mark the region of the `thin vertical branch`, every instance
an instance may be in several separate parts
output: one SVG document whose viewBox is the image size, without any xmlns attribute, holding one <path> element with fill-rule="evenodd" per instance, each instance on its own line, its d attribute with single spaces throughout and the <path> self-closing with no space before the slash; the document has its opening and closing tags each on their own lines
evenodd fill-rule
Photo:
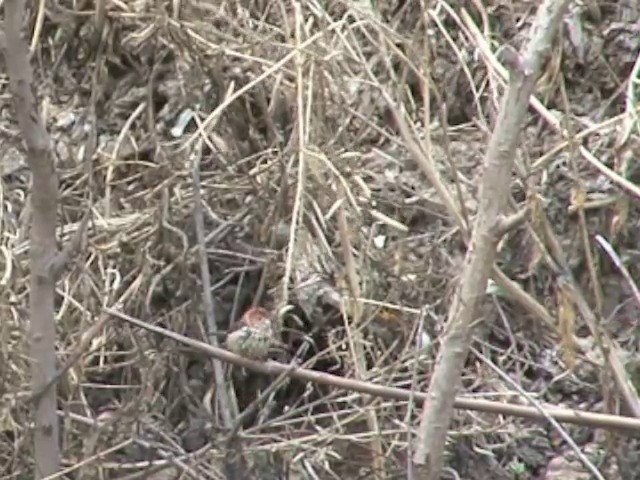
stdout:
<svg viewBox="0 0 640 480">
<path fill-rule="evenodd" d="M 195 145 L 192 159 L 193 163 L 194 218 L 200 265 L 202 286 L 203 304 L 206 318 L 209 341 L 214 347 L 218 347 L 218 336 L 217 325 L 211 292 L 211 283 L 206 250 L 204 228 L 204 219 L 202 209 L 202 198 L 200 176 L 201 141 Z M 225 428 L 232 428 L 236 416 L 232 410 L 231 396 L 224 379 L 224 370 L 222 364 L 219 360 L 213 359 L 214 375 L 218 403 L 221 409 L 222 418 Z"/>
</svg>

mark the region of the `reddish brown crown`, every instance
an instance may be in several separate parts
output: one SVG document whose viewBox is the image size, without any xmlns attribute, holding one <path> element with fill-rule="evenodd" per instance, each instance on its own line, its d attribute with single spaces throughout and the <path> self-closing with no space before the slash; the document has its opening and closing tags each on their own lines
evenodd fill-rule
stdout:
<svg viewBox="0 0 640 480">
<path fill-rule="evenodd" d="M 254 360 L 263 360 L 267 358 L 271 346 L 274 342 L 274 334 L 269 314 L 266 309 L 259 307 L 252 307 L 244 313 L 232 332 L 228 334 L 225 344 L 230 351 Z"/>
</svg>

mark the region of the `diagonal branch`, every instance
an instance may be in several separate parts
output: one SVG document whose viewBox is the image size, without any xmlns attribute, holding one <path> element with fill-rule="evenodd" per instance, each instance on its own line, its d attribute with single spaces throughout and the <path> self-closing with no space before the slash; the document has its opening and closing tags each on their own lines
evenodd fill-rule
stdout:
<svg viewBox="0 0 640 480">
<path fill-rule="evenodd" d="M 412 398 L 422 402 L 428 397 L 425 393 L 358 380 L 293 366 L 272 361 L 264 362 L 251 360 L 247 358 L 155 325 L 150 324 L 110 308 L 104 308 L 103 312 L 115 318 L 135 326 L 171 339 L 189 347 L 194 351 L 210 357 L 267 375 L 279 375 L 286 371 L 291 378 L 335 387 L 346 390 L 394 400 L 408 401 Z M 640 419 L 544 405 L 544 412 L 540 413 L 539 408 L 472 398 L 456 398 L 453 402 L 454 408 L 471 410 L 494 414 L 509 415 L 538 420 L 543 420 L 549 416 L 560 422 L 626 432 L 631 435 L 637 435 L 640 430 Z"/>
<path fill-rule="evenodd" d="M 446 329 L 423 407 L 423 412 L 413 460 L 421 478 L 435 480 L 439 479 L 444 463 L 444 452 L 447 434 L 453 413 L 455 396 L 459 390 L 461 375 L 472 338 L 472 326 L 476 318 L 478 304 L 483 297 L 495 257 L 501 231 L 500 218 L 504 215 L 508 197 L 511 171 L 519 134 L 544 56 L 549 50 L 564 10 L 568 2 L 564 0 L 547 0 L 539 7 L 536 19 L 531 29 L 531 39 L 525 47 L 521 56 L 514 52 L 511 58 L 510 82 L 502 103 L 500 111 L 484 162 L 479 208 L 464 265 L 461 280 L 449 311 Z"/>
</svg>

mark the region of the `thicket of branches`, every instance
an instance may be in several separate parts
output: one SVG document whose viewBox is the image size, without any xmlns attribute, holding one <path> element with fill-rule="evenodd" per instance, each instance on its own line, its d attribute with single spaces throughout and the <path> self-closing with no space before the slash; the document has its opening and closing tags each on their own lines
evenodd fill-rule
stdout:
<svg viewBox="0 0 640 480">
<path fill-rule="evenodd" d="M 574 439 L 600 428 L 640 430 L 640 408 L 629 359 L 638 354 L 631 323 L 640 298 L 633 282 L 636 222 L 633 152 L 637 149 L 636 62 L 625 2 L 610 10 L 591 5 L 567 12 L 565 2 L 546 2 L 535 12 L 520 4 L 445 2 L 386 2 L 372 8 L 365 2 L 98 2 L 42 4 L 24 11 L 24 0 L 4 1 L 5 101 L 14 114 L 2 129 L 2 308 L 0 373 L 6 386 L 0 404 L 0 477 L 35 471 L 40 479 L 61 472 L 83 478 L 159 478 L 180 473 L 195 478 L 357 477 L 439 478 L 447 469 L 469 479 L 504 472 L 535 475 L 563 460 L 600 478 L 633 472 L 633 442 Z M 259 305 L 271 313 L 279 337 L 271 361 L 260 364 L 220 349 L 220 340 L 249 307 Z M 615 56 L 615 62 L 593 68 L 592 80 L 579 73 L 592 59 Z M 591 449 L 609 448 L 606 463 L 595 462 Z M 542 418 L 551 434 L 530 421 Z"/>
</svg>

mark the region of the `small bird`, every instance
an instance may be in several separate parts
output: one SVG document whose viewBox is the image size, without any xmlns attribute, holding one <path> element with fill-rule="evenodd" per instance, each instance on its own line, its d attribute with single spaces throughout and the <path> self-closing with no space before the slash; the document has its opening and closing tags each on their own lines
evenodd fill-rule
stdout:
<svg viewBox="0 0 640 480">
<path fill-rule="evenodd" d="M 271 347 L 278 344 L 275 338 L 275 333 L 270 316 L 267 310 L 261 307 L 250 307 L 242 316 L 233 329 L 228 335 L 225 341 L 226 348 L 232 352 L 252 360 L 265 360 L 268 356 Z"/>
</svg>

